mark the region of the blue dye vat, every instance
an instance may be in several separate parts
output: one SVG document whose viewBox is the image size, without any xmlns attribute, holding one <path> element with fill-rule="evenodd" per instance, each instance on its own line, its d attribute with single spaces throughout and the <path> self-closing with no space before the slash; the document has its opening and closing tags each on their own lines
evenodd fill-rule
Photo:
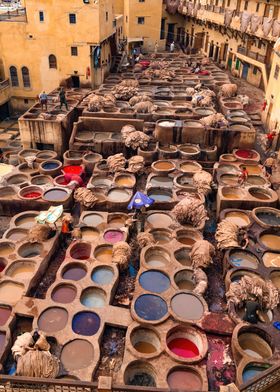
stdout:
<svg viewBox="0 0 280 392">
<path fill-rule="evenodd" d="M 104 285 L 109 284 L 111 283 L 114 277 L 114 273 L 112 269 L 107 267 L 99 267 L 95 269 L 94 270 L 91 276 L 92 281 L 100 285 Z"/>
<path fill-rule="evenodd" d="M 142 287 L 143 288 L 148 291 L 159 293 L 166 291 L 170 286 L 170 280 L 166 275 L 159 271 L 147 271 L 143 273 L 142 273 L 139 278 L 139 282 Z"/>
<path fill-rule="evenodd" d="M 54 162 L 47 162 L 42 165 L 45 170 L 51 170 L 56 169 L 59 165 L 58 163 Z"/>
<path fill-rule="evenodd" d="M 134 304 L 136 314 L 141 318 L 145 320 L 151 321 L 155 321 L 159 320 L 164 317 L 167 313 L 168 312 L 168 308 L 166 302 L 160 297 L 156 295 L 149 294 L 145 294 L 140 296 L 139 296 L 135 302 L 135 306 Z"/>
<path fill-rule="evenodd" d="M 74 332 L 80 335 L 87 336 L 91 336 L 95 335 L 98 331 L 100 327 L 100 319 L 98 315 L 96 313 L 92 312 L 81 312 L 76 314 L 73 318 L 72 323 L 72 328 Z"/>
<path fill-rule="evenodd" d="M 242 376 L 243 382 L 244 383 L 259 375 L 262 372 L 266 370 L 271 366 L 269 365 L 260 366 L 256 365 L 248 365 L 243 372 Z"/>
</svg>

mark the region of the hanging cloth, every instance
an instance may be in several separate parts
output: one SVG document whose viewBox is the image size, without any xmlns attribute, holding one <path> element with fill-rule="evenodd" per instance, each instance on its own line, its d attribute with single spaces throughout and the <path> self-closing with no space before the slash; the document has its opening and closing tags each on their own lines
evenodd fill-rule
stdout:
<svg viewBox="0 0 280 392">
<path fill-rule="evenodd" d="M 178 9 L 179 4 L 180 0 L 166 0 L 166 9 L 169 14 L 174 15 L 175 15 Z"/>
<path fill-rule="evenodd" d="M 274 20 L 272 28 L 272 36 L 275 37 L 279 37 L 280 35 L 280 20 Z"/>
<path fill-rule="evenodd" d="M 262 17 L 256 14 L 253 14 L 251 17 L 250 29 L 251 33 L 256 33 L 258 29 L 262 22 Z"/>
<path fill-rule="evenodd" d="M 263 32 L 263 34 L 266 38 L 268 36 L 271 30 L 273 23 L 274 19 L 273 18 L 265 17 L 263 19 L 263 24 L 262 28 Z"/>
<path fill-rule="evenodd" d="M 240 29 L 241 33 L 245 33 L 247 31 L 251 18 L 251 14 L 248 12 L 244 11 L 241 16 L 240 23 Z"/>
<path fill-rule="evenodd" d="M 229 27 L 231 23 L 233 16 L 233 14 L 234 10 L 227 9 L 225 10 L 224 19 L 224 23 L 225 27 Z"/>
</svg>

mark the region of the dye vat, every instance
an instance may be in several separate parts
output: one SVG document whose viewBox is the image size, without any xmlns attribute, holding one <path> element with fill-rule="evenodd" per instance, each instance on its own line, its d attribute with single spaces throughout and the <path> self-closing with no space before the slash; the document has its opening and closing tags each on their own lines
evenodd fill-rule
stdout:
<svg viewBox="0 0 280 392">
<path fill-rule="evenodd" d="M 169 350 L 177 356 L 184 358 L 193 358 L 198 356 L 199 352 L 198 348 L 195 343 L 190 340 L 186 338 L 175 338 L 171 340 L 167 343 Z"/>
<path fill-rule="evenodd" d="M 80 166 L 72 165 L 68 165 L 70 166 L 64 166 L 62 170 L 63 174 L 77 175 L 81 175 L 83 171 L 83 168 Z"/>
<path fill-rule="evenodd" d="M 43 245 L 40 243 L 34 243 L 29 242 L 25 243 L 19 247 L 18 252 L 19 256 L 23 258 L 31 258 L 41 256 L 43 251 Z"/>
<path fill-rule="evenodd" d="M 248 192 L 249 192 L 251 196 L 260 200 L 270 200 L 272 197 L 269 191 L 263 188 L 251 187 L 253 188 L 249 188 Z"/>
<path fill-rule="evenodd" d="M 193 279 L 193 271 L 191 270 L 189 270 L 185 269 L 187 270 L 182 270 L 176 273 L 174 277 L 174 280 L 177 286 L 180 290 L 187 290 L 191 291 L 194 289 L 195 285 L 195 283 Z"/>
<path fill-rule="evenodd" d="M 80 312 L 75 315 L 74 316 L 72 322 L 72 330 L 77 334 L 85 336 L 91 336 L 95 335 L 98 331 L 100 327 L 100 318 L 96 313 L 92 312 Z"/>
<path fill-rule="evenodd" d="M 173 219 L 167 214 L 158 212 L 159 213 L 152 213 L 148 215 L 147 220 L 147 221 L 151 226 L 161 228 L 166 228 L 172 224 L 173 223 Z"/>
<path fill-rule="evenodd" d="M 240 250 L 238 250 L 230 252 L 229 258 L 229 262 L 235 267 L 239 267 L 257 269 L 259 265 L 259 262 L 257 257 L 253 254 L 247 251 L 243 250 L 239 251 Z"/>
<path fill-rule="evenodd" d="M 16 241 L 15 242 L 23 240 L 27 236 L 28 232 L 28 230 L 27 229 L 19 228 L 12 228 L 14 229 L 9 229 L 5 234 L 5 238 L 6 238 L 12 241 Z"/>
<path fill-rule="evenodd" d="M 131 188 L 135 186 L 136 181 L 134 177 L 127 175 L 120 175 L 115 178 L 115 182 L 116 186 L 120 187 L 124 187 Z"/>
<path fill-rule="evenodd" d="M 100 245 L 95 248 L 94 255 L 95 259 L 103 263 L 110 263 L 112 259 L 112 257 L 113 247 L 109 245 Z"/>
<path fill-rule="evenodd" d="M 160 189 L 154 188 L 156 189 L 150 189 L 148 192 L 148 196 L 156 202 L 171 202 L 173 197 L 172 196 L 172 191 L 164 190 L 165 189 Z"/>
<path fill-rule="evenodd" d="M 61 284 L 59 285 L 53 289 L 51 296 L 51 297 L 54 302 L 63 303 L 65 304 L 73 302 L 76 296 L 77 292 L 76 288 L 74 286 L 66 284 Z"/>
<path fill-rule="evenodd" d="M 106 304 L 106 294 L 103 290 L 96 288 L 86 288 L 82 293 L 81 298 L 80 300 L 83 305 L 90 308 L 101 308 L 105 306 Z"/>
<path fill-rule="evenodd" d="M 150 181 L 150 185 L 152 186 L 159 187 L 163 187 L 172 188 L 173 186 L 173 180 L 171 177 L 167 176 L 153 176 Z"/>
<path fill-rule="evenodd" d="M 39 199 L 42 195 L 43 191 L 39 187 L 35 186 L 32 185 L 24 188 L 19 191 L 18 196 L 23 199 Z"/>
<path fill-rule="evenodd" d="M 126 216 L 116 215 L 109 215 L 108 218 L 108 225 L 112 228 L 122 228 L 125 224 L 125 222 L 127 218 Z"/>
<path fill-rule="evenodd" d="M 234 174 L 224 174 L 220 176 L 220 180 L 223 184 L 228 185 L 229 185 L 233 186 L 238 185 L 238 176 Z"/>
<path fill-rule="evenodd" d="M 0 303 L 16 304 L 21 298 L 24 292 L 24 285 L 11 281 L 4 281 L 0 283 Z"/>
<path fill-rule="evenodd" d="M 33 213 L 35 214 L 28 213 L 21 214 L 19 217 L 16 218 L 15 222 L 15 226 L 19 226 L 22 228 L 29 229 L 35 225 L 36 223 L 35 219 L 34 218 L 39 214 Z"/>
<path fill-rule="evenodd" d="M 260 336 L 256 333 L 244 332 L 246 333 L 241 333 L 238 337 L 238 342 L 242 350 L 248 355 L 256 359 L 267 359 L 271 357 L 273 353 L 271 348 L 269 344 Z"/>
<path fill-rule="evenodd" d="M 144 259 L 146 264 L 150 267 L 153 268 L 163 267 L 167 265 L 170 261 L 170 257 L 169 253 L 165 250 L 165 248 L 157 246 L 153 246 L 148 249 L 145 253 Z"/>
<path fill-rule="evenodd" d="M 0 272 L 2 272 L 5 268 L 7 264 L 7 260 L 6 259 L 1 257 L 0 260 Z"/>
<path fill-rule="evenodd" d="M 107 197 L 109 201 L 114 202 L 127 202 L 129 201 L 131 197 L 131 193 L 125 189 L 120 188 L 118 189 L 116 188 L 109 191 Z"/>
<path fill-rule="evenodd" d="M 255 159 L 259 156 L 258 155 L 255 151 L 251 150 L 240 150 L 242 149 L 235 151 L 235 155 L 239 158 L 245 159 L 246 160 L 251 159 Z"/>
<path fill-rule="evenodd" d="M 17 261 L 15 262 L 9 266 L 5 273 L 5 275 L 9 276 L 14 279 L 19 280 L 28 280 L 33 276 L 36 266 L 35 262 L 29 261 Z"/>
<path fill-rule="evenodd" d="M 14 253 L 15 249 L 15 245 L 11 242 L 1 242 L 0 245 L 0 257 L 7 257 L 13 253 Z"/>
<path fill-rule="evenodd" d="M 50 202 L 63 202 L 69 197 L 69 193 L 65 190 L 61 188 L 53 188 L 51 189 L 46 191 L 43 195 L 43 199 Z"/>
<path fill-rule="evenodd" d="M 153 330 L 148 328 L 136 327 L 132 332 L 130 336 L 130 338 L 133 348 L 138 352 L 145 355 L 151 355 L 155 354 L 159 352 L 161 348 L 161 343 L 160 338 L 157 333 Z"/>
<path fill-rule="evenodd" d="M 280 249 L 280 236 L 279 236 L 275 234 L 264 234 L 260 236 L 260 240 L 262 244 L 266 247 L 271 249 L 277 251 Z"/>
<path fill-rule="evenodd" d="M 83 221 L 87 226 L 91 226 L 95 227 L 99 225 L 104 222 L 104 219 L 102 215 L 94 213 L 90 213 L 92 214 L 87 214 L 83 217 Z"/>
<path fill-rule="evenodd" d="M 245 227 L 249 225 L 250 224 L 250 220 L 249 216 L 245 213 L 240 211 L 230 211 L 225 214 L 225 219 L 235 224 L 240 227 Z"/>
<path fill-rule="evenodd" d="M 196 241 L 201 240 L 202 238 L 201 234 L 197 231 L 193 230 L 178 230 L 176 234 L 176 237 L 177 241 L 187 246 L 192 247 Z"/>
<path fill-rule="evenodd" d="M 175 170 L 176 167 L 174 163 L 166 160 L 167 161 L 161 160 L 163 161 L 157 161 L 152 164 L 152 169 L 156 172 L 166 173 L 166 174 L 170 173 Z"/>
<path fill-rule="evenodd" d="M 4 332 L 0 332 L 0 353 L 1 355 L 3 351 L 5 346 L 6 340 L 6 334 Z"/>
<path fill-rule="evenodd" d="M 246 184 L 253 185 L 264 186 L 267 182 L 263 177 L 256 175 L 249 175 L 246 181 L 248 183 Z"/>
<path fill-rule="evenodd" d="M 263 223 L 266 225 L 273 226 L 280 226 L 280 215 L 278 210 L 274 210 L 270 209 L 267 211 L 264 210 L 264 208 L 254 210 L 256 211 L 255 214 L 258 219 Z"/>
<path fill-rule="evenodd" d="M 139 278 L 139 282 L 142 288 L 148 291 L 156 293 L 161 293 L 169 289 L 170 285 L 170 280 L 167 275 L 159 271 L 151 270 L 142 273 Z"/>
<path fill-rule="evenodd" d="M 12 312 L 12 309 L 10 307 L 6 306 L 0 306 L 0 326 L 4 326 L 8 320 Z"/>
<path fill-rule="evenodd" d="M 47 333 L 54 333 L 60 331 L 65 328 L 66 325 L 68 320 L 68 313 L 65 309 L 58 307 L 51 307 L 42 312 L 38 319 L 38 328 L 43 331 Z"/>
<path fill-rule="evenodd" d="M 191 161 L 185 161 L 187 162 L 182 162 L 180 165 L 180 170 L 183 172 L 190 173 L 194 173 L 202 170 L 202 166 L 199 164 L 195 162 Z"/>
<path fill-rule="evenodd" d="M 94 269 L 91 276 L 92 281 L 99 285 L 106 285 L 111 284 L 114 278 L 114 271 L 109 267 L 103 266 L 101 266 Z"/>
<path fill-rule="evenodd" d="M 183 247 L 178 249 L 174 252 L 174 256 L 175 258 L 181 265 L 186 266 L 191 266 L 191 262 L 190 253 L 191 249 L 186 247 Z"/>
<path fill-rule="evenodd" d="M 160 245 L 167 244 L 172 240 L 171 236 L 171 232 L 167 231 L 169 230 L 159 229 L 153 229 L 155 230 L 151 230 L 151 234 L 152 234 L 154 239 L 156 243 Z"/>
<path fill-rule="evenodd" d="M 78 281 L 85 277 L 87 273 L 87 270 L 81 264 L 75 263 L 70 263 L 72 264 L 68 264 L 64 269 L 62 274 L 62 278 L 65 279 L 69 280 Z"/>
<path fill-rule="evenodd" d="M 269 252 L 265 252 L 263 256 L 263 262 L 265 266 L 265 267 L 269 268 L 271 267 L 275 267 L 280 268 L 280 253 Z"/>
<path fill-rule="evenodd" d="M 70 371 L 73 370 L 77 370 L 86 368 L 92 364 L 94 357 L 94 350 L 92 345 L 88 341 L 80 339 L 75 339 L 64 346 L 62 350 L 60 359 L 65 369 Z"/>
<path fill-rule="evenodd" d="M 268 368 L 272 366 L 268 364 L 267 365 L 251 364 L 250 364 L 246 366 L 242 374 L 242 379 L 244 384 L 245 383 L 254 378 L 260 375 L 260 373 L 268 369 Z"/>
<path fill-rule="evenodd" d="M 171 390 L 189 391 L 201 391 L 202 389 L 202 380 L 198 372 L 190 368 L 184 367 L 179 367 L 171 371 L 167 377 L 167 381 L 168 385 Z"/>
<path fill-rule="evenodd" d="M 82 235 L 82 239 L 85 241 L 89 241 L 89 242 L 97 240 L 99 237 L 100 233 L 96 228 L 90 227 L 82 227 L 81 230 Z"/>
<path fill-rule="evenodd" d="M 92 177 L 91 184 L 94 186 L 100 188 L 109 188 L 112 184 L 113 183 L 112 179 L 101 176 L 97 176 L 93 178 Z"/>
<path fill-rule="evenodd" d="M 76 243 L 71 249 L 70 252 L 70 256 L 75 259 L 80 260 L 86 260 L 90 258 L 91 252 L 91 245 L 85 242 L 78 242 L 80 243 Z"/>
<path fill-rule="evenodd" d="M 275 286 L 279 291 L 280 287 L 280 272 L 275 271 L 270 274 L 270 279 Z"/>
<path fill-rule="evenodd" d="M 160 297 L 156 295 L 149 294 L 145 294 L 138 297 L 135 302 L 134 307 L 136 313 L 138 317 L 144 320 L 149 321 L 158 321 L 165 317 L 168 312 L 168 308 L 166 302 Z"/>
<path fill-rule="evenodd" d="M 200 320 L 203 315 L 204 311 L 204 307 L 202 303 L 199 298 L 194 295 L 190 293 L 181 293 L 175 295 L 171 300 L 171 307 L 176 316 L 183 320 Z"/>
<path fill-rule="evenodd" d="M 239 188 L 229 187 L 226 187 L 222 188 L 222 194 L 224 198 L 228 199 L 239 200 L 244 199 L 244 192 Z"/>
<path fill-rule="evenodd" d="M 128 366 L 125 371 L 124 376 L 124 381 L 126 385 L 142 386 L 147 387 L 156 387 L 156 374 L 154 369 L 149 363 L 142 361 L 135 361 L 128 365 Z"/>
<path fill-rule="evenodd" d="M 262 173 L 262 168 L 257 165 L 246 165 L 246 169 L 247 169 L 249 175 L 261 175 Z"/>
<path fill-rule="evenodd" d="M 114 244 L 116 243 L 124 240 L 125 236 L 124 232 L 123 232 L 119 230 L 109 230 L 105 232 L 103 237 L 106 242 Z"/>
</svg>

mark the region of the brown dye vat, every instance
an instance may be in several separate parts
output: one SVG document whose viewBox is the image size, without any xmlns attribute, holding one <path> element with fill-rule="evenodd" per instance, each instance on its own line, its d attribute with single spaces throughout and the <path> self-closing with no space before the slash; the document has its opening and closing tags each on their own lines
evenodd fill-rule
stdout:
<svg viewBox="0 0 280 392">
<path fill-rule="evenodd" d="M 159 162 L 155 162 L 154 165 L 153 165 L 156 170 L 161 171 L 171 171 L 175 169 L 175 165 L 171 162 L 165 161 L 157 161 Z"/>
<path fill-rule="evenodd" d="M 190 250 L 191 250 L 190 248 L 182 247 L 174 252 L 174 256 L 177 261 L 184 266 L 191 266 Z"/>
<path fill-rule="evenodd" d="M 110 228 L 122 228 L 124 226 L 127 219 L 127 217 L 123 216 L 113 215 L 108 217 L 108 224 Z"/>
<path fill-rule="evenodd" d="M 260 240 L 266 247 L 276 251 L 279 251 L 280 247 L 280 236 L 272 234 L 264 234 L 260 236 Z"/>
<path fill-rule="evenodd" d="M 77 370 L 81 369 L 86 368 L 93 362 L 94 356 L 94 350 L 92 345 L 88 341 L 81 339 L 77 339 L 68 343 L 63 347 L 60 358 L 63 365 L 65 369 L 70 371 L 73 370 Z"/>
<path fill-rule="evenodd" d="M 171 120 L 159 120 L 161 121 L 157 121 L 155 128 L 155 138 L 162 144 L 172 144 L 175 130 L 174 129 L 176 125 L 176 122 Z"/>
<path fill-rule="evenodd" d="M 9 199 L 16 195 L 15 189 L 11 186 L 7 186 L 0 189 L 0 198 L 9 198 Z"/>
<path fill-rule="evenodd" d="M 59 285 L 53 289 L 51 296 L 52 300 L 55 302 L 66 304 L 71 303 L 73 302 L 76 296 L 77 292 L 76 288 L 74 286 L 64 284 L 66 285 Z"/>
<path fill-rule="evenodd" d="M 125 175 L 120 175 L 116 177 L 115 182 L 116 186 L 123 187 L 127 187 L 129 188 L 134 187 L 135 183 L 136 183 L 135 178 L 131 177 L 133 176 Z"/>
<path fill-rule="evenodd" d="M 18 248 L 18 253 L 21 257 L 26 258 L 30 258 L 34 257 L 41 256 L 43 251 L 43 245 L 40 243 L 35 243 L 27 242 L 20 246 L 19 250 Z"/>
<path fill-rule="evenodd" d="M 15 226 L 19 226 L 22 228 L 29 229 L 33 226 L 34 226 L 36 222 L 35 221 L 34 219 L 37 214 L 33 214 L 25 213 L 27 214 L 23 214 L 17 218 L 16 218 L 15 222 Z"/>
<path fill-rule="evenodd" d="M 247 181 L 246 179 L 247 184 L 253 185 L 257 185 L 262 186 L 266 184 L 266 180 L 263 177 L 255 175 L 250 175 L 249 177 L 248 175 Z"/>
<path fill-rule="evenodd" d="M 263 262 L 265 266 L 265 267 L 269 268 L 271 267 L 275 267 L 280 268 L 280 253 L 266 252 L 265 252 L 263 256 Z"/>
<path fill-rule="evenodd" d="M 147 220 L 147 222 L 151 225 L 155 227 L 161 228 L 165 228 L 169 226 L 173 223 L 173 219 L 167 214 L 162 213 L 158 212 L 159 213 L 153 213 L 148 215 Z"/>
<path fill-rule="evenodd" d="M 42 186 L 40 185 L 52 184 L 53 182 L 53 178 L 47 175 L 37 175 L 31 179 L 31 184 L 33 185 Z"/>
<path fill-rule="evenodd" d="M 107 196 L 108 200 L 112 202 L 116 202 L 121 203 L 129 201 L 131 197 L 131 194 L 125 189 L 119 188 L 115 188 L 109 191 Z"/>
<path fill-rule="evenodd" d="M 250 195 L 260 200 L 269 200 L 271 199 L 271 195 L 270 195 L 269 191 L 265 190 L 261 188 L 251 188 L 247 191 L 249 191 Z"/>
<path fill-rule="evenodd" d="M 242 191 L 239 190 L 239 188 L 233 188 L 227 187 L 222 189 L 222 194 L 224 198 L 238 200 L 243 199 L 244 196 Z"/>
<path fill-rule="evenodd" d="M 20 284 L 10 281 L 5 281 L 1 283 L 0 284 L 0 302 L 3 303 L 14 304 L 18 302 L 21 298 L 24 292 L 24 286 Z"/>
<path fill-rule="evenodd" d="M 225 185 L 229 185 L 234 186 L 238 184 L 238 176 L 233 174 L 224 174 L 222 175 L 221 175 L 220 179 Z"/>
<path fill-rule="evenodd" d="M 36 267 L 35 263 L 26 261 L 16 261 L 6 270 L 5 274 L 10 277 L 20 281 L 23 280 L 29 280 L 33 275 Z"/>
<path fill-rule="evenodd" d="M 235 162 L 237 160 L 235 156 L 231 154 L 222 154 L 220 157 L 220 161 Z"/>
<path fill-rule="evenodd" d="M 176 294 L 171 300 L 171 307 L 174 313 L 180 318 L 184 320 L 200 320 L 203 315 L 204 311 L 204 307 L 201 301 L 195 296 L 191 294 L 187 293 L 179 293 L 181 294 Z"/>
<path fill-rule="evenodd" d="M 171 371 L 167 377 L 167 381 L 168 385 L 171 390 L 179 390 L 183 392 L 192 391 L 201 391 L 202 389 L 202 380 L 198 372 L 195 371 L 190 368 L 184 367 L 179 367 Z"/>
<path fill-rule="evenodd" d="M 103 245 L 96 247 L 96 248 L 94 252 L 94 256 L 96 259 L 97 260 L 104 263 L 110 263 L 112 259 L 112 255 L 113 247 L 111 246 L 104 246 Z"/>
<path fill-rule="evenodd" d="M 143 354 L 154 354 L 158 352 L 161 348 L 161 342 L 159 337 L 155 331 L 151 329 L 147 328 L 143 328 L 139 327 L 141 328 L 135 328 L 132 332 L 130 336 L 131 343 L 135 350 Z"/>
<path fill-rule="evenodd" d="M 168 231 L 163 229 L 155 229 L 157 230 L 152 230 L 151 233 L 153 235 L 154 239 L 155 240 L 157 244 L 168 244 L 171 240 L 171 232 Z"/>
<path fill-rule="evenodd" d="M 188 161 L 190 162 L 185 161 L 187 162 L 182 162 L 180 165 L 180 170 L 183 172 L 187 172 L 191 173 L 201 171 L 202 169 L 201 165 L 198 164 L 194 162 Z"/>
<path fill-rule="evenodd" d="M 257 359 L 267 359 L 271 357 L 272 355 L 272 350 L 269 344 L 262 338 L 255 333 L 245 332 L 246 333 L 241 333 L 238 337 L 238 342 L 242 350 L 248 355 Z"/>
<path fill-rule="evenodd" d="M 249 175 L 260 175 L 262 173 L 262 169 L 257 165 L 246 165 L 246 169 L 247 169 Z"/>
<path fill-rule="evenodd" d="M 170 261 L 170 257 L 169 253 L 165 250 L 165 248 L 158 246 L 153 246 L 148 249 L 145 253 L 145 254 L 144 258 L 147 265 L 152 268 L 163 267 L 167 265 Z"/>
<path fill-rule="evenodd" d="M 244 227 L 249 225 L 250 223 L 250 219 L 246 213 L 239 211 L 230 211 L 232 212 L 227 212 L 225 215 L 225 219 L 230 221 L 240 227 Z"/>
<path fill-rule="evenodd" d="M 280 290 L 280 272 L 276 271 L 270 274 L 270 279 L 274 285 L 275 285 L 278 290 Z"/>
<path fill-rule="evenodd" d="M 98 238 L 99 238 L 100 233 L 97 229 L 89 227 L 82 227 L 81 229 L 82 235 L 82 239 L 89 242 L 94 241 Z"/>
<path fill-rule="evenodd" d="M 0 257 L 3 257 L 8 256 L 14 252 L 15 250 L 15 245 L 11 242 L 3 242 L 1 243 L 0 244 Z"/>
<path fill-rule="evenodd" d="M 7 184 L 10 185 L 18 185 L 18 186 L 28 181 L 28 177 L 26 175 L 22 174 L 17 174 L 12 176 L 7 179 Z"/>
<path fill-rule="evenodd" d="M 28 230 L 26 229 L 16 228 L 12 228 L 14 229 L 10 229 L 6 232 L 5 237 L 6 238 L 16 242 L 21 240 L 25 238 L 27 236 L 28 232 Z"/>
<path fill-rule="evenodd" d="M 58 307 L 51 307 L 42 312 L 38 320 L 38 325 L 39 329 L 47 333 L 52 333 L 60 331 L 65 328 L 66 325 L 68 320 L 68 313 L 65 309 Z"/>
<path fill-rule="evenodd" d="M 95 227 L 104 222 L 104 220 L 103 216 L 96 213 L 90 213 L 88 214 L 87 214 L 83 217 L 83 221 L 86 225 Z"/>
<path fill-rule="evenodd" d="M 180 290 L 187 290 L 191 291 L 194 289 L 195 285 L 194 281 L 193 280 L 193 272 L 189 270 L 181 270 L 174 276 L 174 280 L 177 286 Z"/>
</svg>

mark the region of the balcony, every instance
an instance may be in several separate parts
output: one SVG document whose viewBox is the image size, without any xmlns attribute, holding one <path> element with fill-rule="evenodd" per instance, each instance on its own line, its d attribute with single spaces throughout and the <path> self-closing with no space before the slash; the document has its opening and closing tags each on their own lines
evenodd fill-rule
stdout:
<svg viewBox="0 0 280 392">
<path fill-rule="evenodd" d="M 19 8 L 13 11 L 9 11 L 1 13 L 0 14 L 0 22 L 27 22 L 26 9 L 24 8 Z"/>
<path fill-rule="evenodd" d="M 267 63 L 266 62 L 265 60 L 266 58 L 265 56 L 260 54 L 256 52 L 251 51 L 243 47 L 238 46 L 237 53 L 242 54 L 244 56 L 248 57 L 257 61 L 263 64 Z"/>
<path fill-rule="evenodd" d="M 4 79 L 6 80 L 0 81 L 0 106 L 8 101 L 10 97 L 10 88 L 9 79 Z"/>
</svg>

